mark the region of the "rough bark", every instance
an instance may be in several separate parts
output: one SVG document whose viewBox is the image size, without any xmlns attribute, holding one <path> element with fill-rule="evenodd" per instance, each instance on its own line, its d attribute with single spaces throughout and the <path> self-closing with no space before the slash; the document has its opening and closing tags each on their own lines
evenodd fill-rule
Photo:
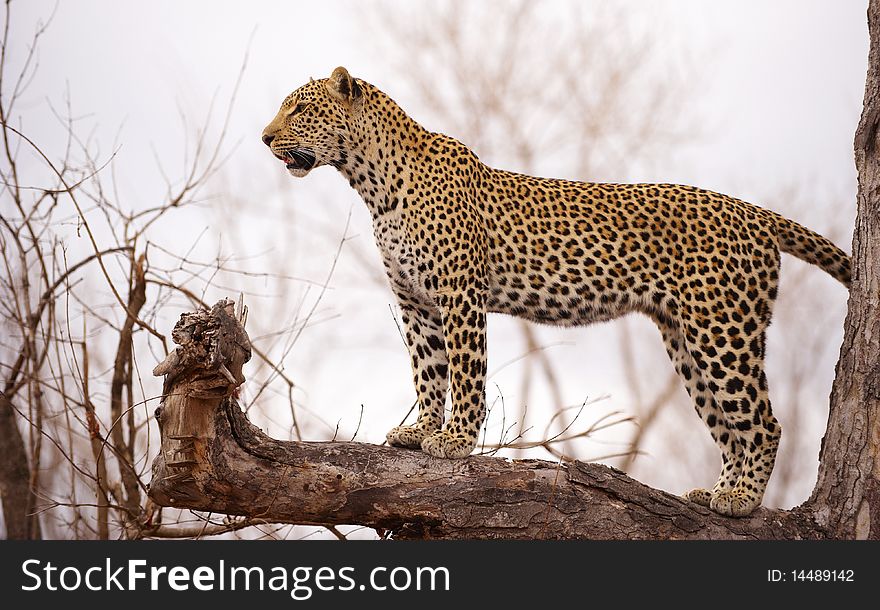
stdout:
<svg viewBox="0 0 880 610">
<path fill-rule="evenodd" d="M 498 457 L 475 456 L 462 460 L 438 460 L 421 452 L 350 442 L 285 442 L 269 438 L 248 422 L 232 394 L 244 379 L 240 369 L 249 356 L 247 336 L 238 321 L 231 302 L 221 301 L 211 311 L 183 315 L 171 335 L 180 346 L 153 373 L 166 375 L 165 398 L 157 412 L 162 438 L 161 452 L 154 462 L 150 496 L 159 505 L 246 516 L 260 520 L 305 524 L 357 524 L 391 532 L 395 538 L 616 539 L 789 539 L 825 537 L 808 510 L 776 511 L 761 509 L 747 519 L 726 518 L 666 493 L 648 487 L 607 466 L 577 462 L 558 463 L 536 460 L 511 461 Z"/>
<path fill-rule="evenodd" d="M 6 529 L 7 539 L 39 539 L 41 535 L 39 521 L 32 513 L 32 507 L 36 505 L 36 499 L 30 484 L 31 478 L 25 444 L 16 423 L 18 417 L 11 402 L 4 393 L 0 391 L 0 495 Z"/>
<path fill-rule="evenodd" d="M 880 539 L 880 397 L 880 128 L 880 1 L 871 0 L 868 11 L 870 42 L 869 61 L 862 116 L 854 140 L 855 161 L 858 173 L 857 217 L 853 238 L 853 277 L 845 326 L 845 334 L 832 391 L 829 420 L 821 451 L 819 477 L 812 497 L 808 503 L 815 511 L 818 521 L 836 538 Z"/>
</svg>

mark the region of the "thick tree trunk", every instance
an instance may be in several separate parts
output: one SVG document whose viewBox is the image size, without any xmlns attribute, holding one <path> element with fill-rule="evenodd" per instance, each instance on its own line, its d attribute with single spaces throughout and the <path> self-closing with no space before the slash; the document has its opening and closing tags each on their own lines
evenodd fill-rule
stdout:
<svg viewBox="0 0 880 610">
<path fill-rule="evenodd" d="M 269 438 L 249 423 L 232 395 L 243 379 L 240 369 L 249 356 L 247 336 L 239 324 L 231 302 L 221 301 L 211 311 L 183 315 L 171 335 L 180 346 L 153 372 L 166 375 L 165 398 L 157 412 L 162 438 L 161 452 L 154 462 L 150 496 L 159 505 L 246 516 L 261 520 L 305 524 L 354 524 L 389 531 L 397 538 L 444 538 L 569 539 L 573 538 L 792 539 L 825 537 L 808 510 L 786 511 L 760 510 L 747 519 L 726 518 L 666 493 L 646 487 L 617 470 L 600 465 L 576 462 L 557 463 L 535 460 L 514 461 L 479 455 L 462 460 L 442 460 L 414 451 L 349 442 L 283 442 Z"/>
<path fill-rule="evenodd" d="M 871 0 L 868 12 L 870 51 L 863 110 L 854 143 L 856 165 L 858 172 L 857 217 L 853 240 L 853 278 L 845 327 L 845 334 L 832 392 L 828 427 L 823 441 L 817 485 L 809 502 L 820 524 L 837 538 L 880 539 L 880 1 Z"/>
</svg>

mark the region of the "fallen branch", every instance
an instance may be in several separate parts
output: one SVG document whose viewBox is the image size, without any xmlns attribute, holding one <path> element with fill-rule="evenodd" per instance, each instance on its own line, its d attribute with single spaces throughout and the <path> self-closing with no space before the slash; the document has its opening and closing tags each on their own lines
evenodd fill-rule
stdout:
<svg viewBox="0 0 880 610">
<path fill-rule="evenodd" d="M 241 368 L 250 356 L 249 341 L 231 301 L 221 301 L 210 310 L 182 315 L 171 336 L 179 346 L 153 373 L 165 376 L 165 397 L 157 413 L 162 439 L 160 452 L 154 461 L 149 495 L 157 505 L 244 516 L 260 521 L 320 525 L 362 525 L 389 532 L 395 538 L 480 539 L 789 539 L 825 537 L 807 508 L 785 511 L 761 509 L 748 518 L 727 518 L 629 478 L 623 472 L 598 464 L 507 459 L 476 455 L 463 460 L 441 460 L 416 451 L 352 442 L 288 442 L 269 438 L 249 422 L 232 394 L 244 380 Z"/>
</svg>

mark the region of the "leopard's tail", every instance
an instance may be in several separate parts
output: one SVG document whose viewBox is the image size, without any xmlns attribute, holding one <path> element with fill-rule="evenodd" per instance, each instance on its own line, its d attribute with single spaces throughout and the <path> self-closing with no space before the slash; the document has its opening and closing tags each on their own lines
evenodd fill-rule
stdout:
<svg viewBox="0 0 880 610">
<path fill-rule="evenodd" d="M 803 226 L 780 215 L 773 214 L 778 233 L 780 250 L 819 267 L 849 288 L 851 283 L 851 260 L 849 256 L 825 237 Z"/>
</svg>

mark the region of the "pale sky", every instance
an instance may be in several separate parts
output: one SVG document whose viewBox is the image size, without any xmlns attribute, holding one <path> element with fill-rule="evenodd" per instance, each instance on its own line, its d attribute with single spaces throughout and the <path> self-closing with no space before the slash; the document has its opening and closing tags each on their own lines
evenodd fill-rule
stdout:
<svg viewBox="0 0 880 610">
<path fill-rule="evenodd" d="M 423 101 L 390 67 L 396 63 L 375 40 L 388 34 L 361 19 L 363 12 L 409 7 L 420 3 L 326 2 L 151 1 L 147 3 L 101 0 L 61 2 L 39 49 L 39 70 L 18 109 L 23 130 L 44 147 L 57 149 L 62 135 L 48 105 L 63 108 L 68 92 L 74 117 L 104 155 L 118 148 L 116 162 L 122 206 L 136 209 L 158 203 L 166 191 L 156 161 L 157 157 L 170 175 L 178 176 L 184 146 L 216 97 L 213 128 L 219 124 L 246 52 L 247 62 L 227 133 L 230 155 L 209 194 L 226 194 L 248 203 L 237 220 L 250 231 L 248 240 L 228 239 L 208 209 L 185 216 L 189 225 L 177 227 L 184 251 L 203 226 L 208 228 L 199 250 L 208 258 L 230 243 L 257 267 L 278 263 L 265 260 L 280 241 L 290 241 L 296 254 L 288 273 L 318 281 L 324 279 L 335 252 L 333 241 L 316 235 L 320 227 L 338 227 L 334 239 L 341 237 L 348 209 L 353 206 L 352 231 L 375 272 L 379 267 L 366 212 L 347 184 L 328 167 L 294 183 L 268 154 L 258 137 L 284 96 L 311 77 L 326 77 L 337 64 L 383 89 L 429 129 L 446 132 L 444 125 L 432 123 Z M 758 203 L 778 200 L 794 188 L 802 202 L 798 209 L 779 207 L 820 232 L 838 230 L 835 240 L 848 251 L 856 191 L 851 142 L 861 109 L 867 56 L 866 1 L 644 1 L 584 3 L 591 9 L 613 6 L 646 33 L 662 41 L 660 56 L 652 65 L 659 73 L 693 78 L 685 83 L 680 113 L 699 118 L 699 131 L 682 146 L 628 172 L 629 180 L 693 183 Z M 347 282 L 360 268 L 345 252 L 319 310 L 322 323 L 307 329 L 284 363 L 299 384 L 298 401 L 330 423 L 353 432 L 361 403 L 367 413 L 358 438 L 378 443 L 403 414 L 413 398 L 406 355 L 388 311 L 390 293 L 381 288 Z M 607 325 L 580 331 L 540 330 L 544 344 L 569 343 L 551 352 L 568 402 L 608 394 L 611 408 L 625 410 L 630 399 L 614 345 L 618 326 Z M 845 291 L 820 277 L 807 286 L 827 295 L 830 327 L 826 350 L 816 370 L 808 371 L 810 394 L 827 403 L 845 306 Z M 523 353 L 511 321 L 494 317 L 490 323 L 490 371 Z M 39 19 L 51 13 L 53 1 L 13 2 L 14 39 L 24 46 Z M 712 481 L 695 480 L 681 469 L 656 466 L 641 473 L 648 482 L 677 492 Z M 632 331 L 639 339 L 639 358 L 665 358 L 658 336 L 644 320 L 634 320 Z M 770 351 L 797 340 L 802 328 L 797 321 L 777 324 Z M 512 366 L 494 379 L 508 401 L 515 401 L 521 371 Z M 824 419 L 816 414 L 801 459 L 815 460 Z M 648 463 L 668 457 L 662 427 L 650 441 Z M 711 439 L 690 413 L 695 443 L 711 446 Z M 251 301 L 251 318 L 258 318 L 268 299 Z M 561 12 L 561 2 L 546 1 L 547 19 Z M 775 370 L 787 365 L 782 361 L 770 366 L 771 397 Z M 798 488 L 802 500 L 813 484 L 809 480 Z M 552 65 L 535 80 L 553 79 Z M 220 291 L 207 295 L 211 302 L 229 293 Z M 595 447 L 582 451 L 586 458 L 603 450 Z M 542 40 L 535 40 L 531 52 L 541 53 Z M 537 414 L 533 423 L 539 431 L 545 424 Z"/>
<path fill-rule="evenodd" d="M 74 111 L 93 116 L 110 144 L 121 124 L 124 154 L 135 156 L 176 136 L 178 108 L 196 119 L 214 94 L 227 96 L 247 50 L 250 56 L 231 130 L 245 141 L 241 156 L 257 156 L 261 150 L 254 136 L 269 119 L 283 96 L 310 77 L 322 77 L 338 65 L 394 94 L 405 89 L 385 68 L 391 62 L 374 42 L 382 33 L 364 29 L 355 6 L 370 7 L 372 2 L 178 2 L 162 0 L 146 4 L 100 0 L 59 3 L 56 18 L 40 49 L 41 67 L 31 89 L 30 101 L 38 106 L 45 98 L 58 103 L 69 85 Z M 665 179 L 699 181 L 719 190 L 748 189 L 748 184 L 814 175 L 835 188 L 852 187 L 851 139 L 861 106 L 867 49 L 864 1 L 771 1 L 703 2 L 699 0 L 648 2 L 614 2 L 635 19 L 656 23 L 656 35 L 668 43 L 669 58 L 658 68 L 674 73 L 688 62 L 700 66 L 700 80 L 690 84 L 691 97 L 681 111 L 706 114 L 705 134 L 685 163 L 661 170 Z M 49 14 L 54 3 L 47 0 L 13 1 L 14 35 L 29 35 L 34 19 Z M 398 100 L 419 118 L 419 99 Z M 559 10 L 560 2 L 544 2 L 550 15 Z M 428 125 L 442 132 L 443 125 Z"/>
</svg>

